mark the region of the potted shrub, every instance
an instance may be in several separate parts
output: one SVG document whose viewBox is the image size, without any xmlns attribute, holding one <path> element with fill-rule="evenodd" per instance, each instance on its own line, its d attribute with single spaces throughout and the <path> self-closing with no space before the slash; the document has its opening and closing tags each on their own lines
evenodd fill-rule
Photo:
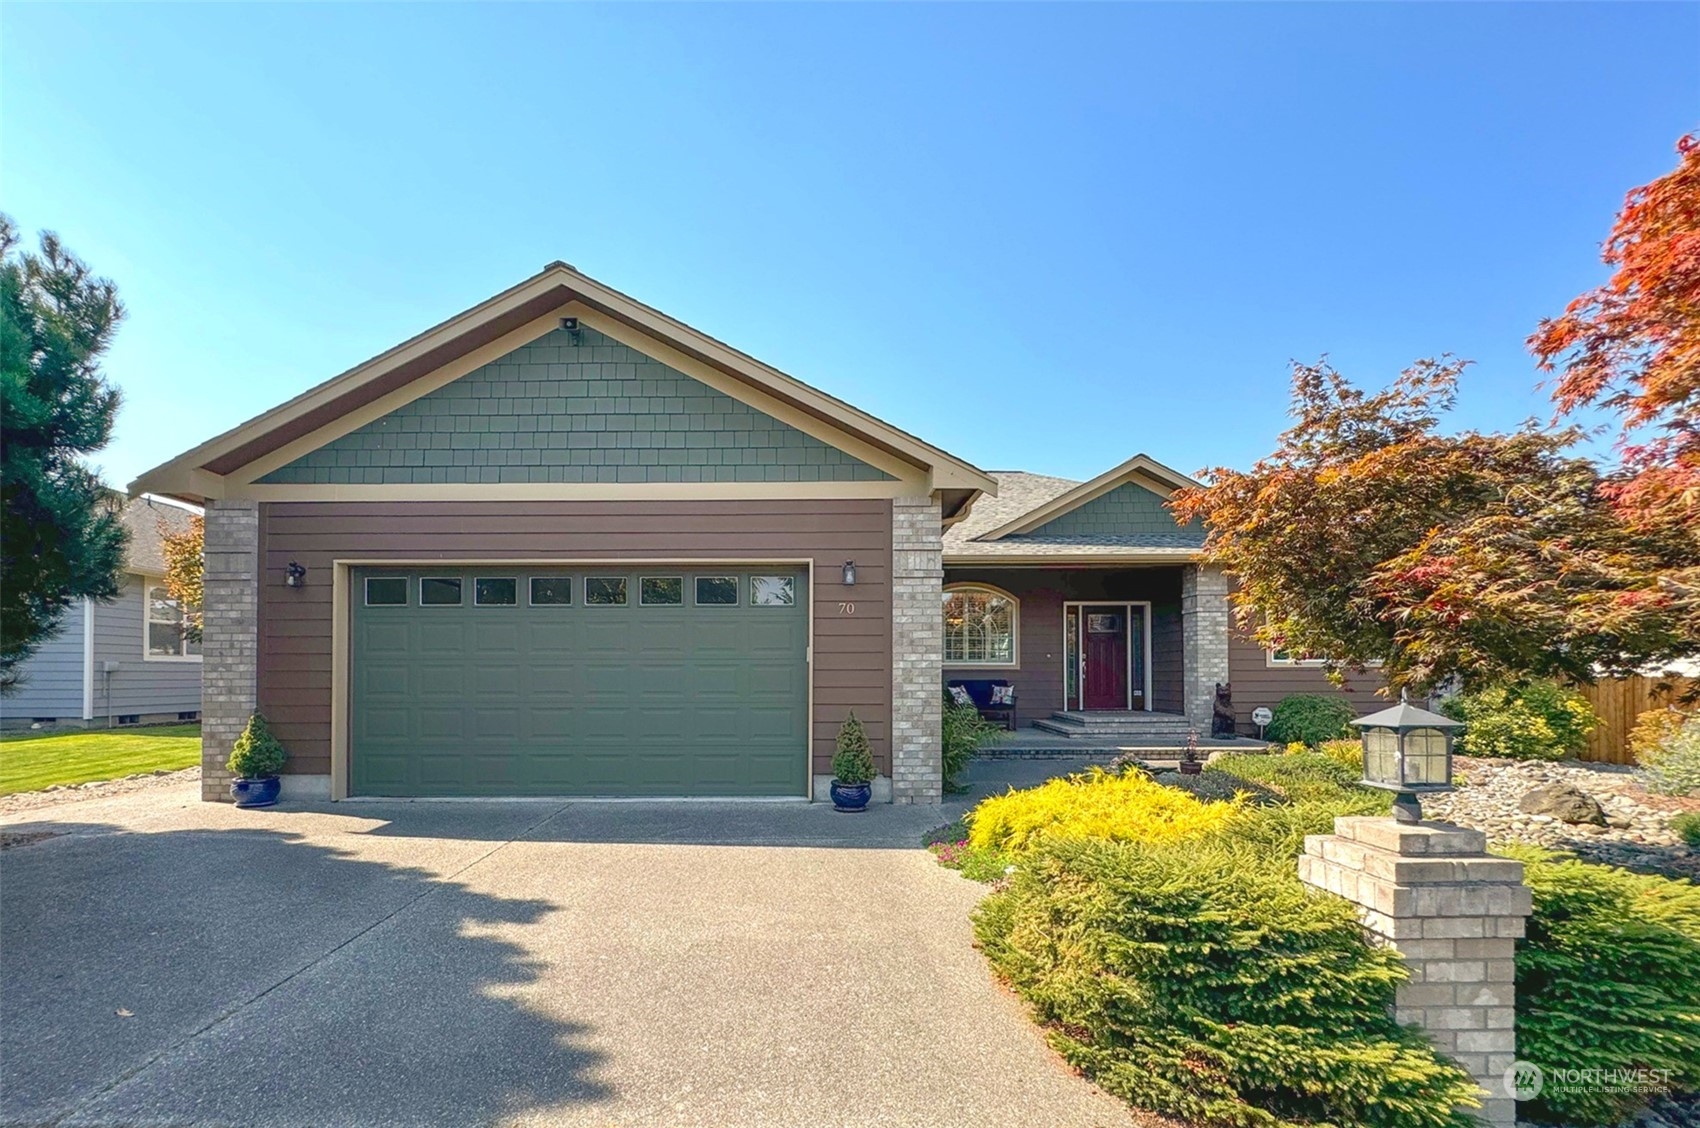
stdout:
<svg viewBox="0 0 1700 1128">
<path fill-rule="evenodd" d="M 286 761 L 286 752 L 273 734 L 262 715 L 254 712 L 234 746 L 226 765 L 233 775 L 230 791 L 237 807 L 250 808 L 272 806 L 279 799 L 280 783 L 277 774 Z"/>
<path fill-rule="evenodd" d="M 840 729 L 832 763 L 834 778 L 830 786 L 830 794 L 836 810 L 848 812 L 864 811 L 869 803 L 875 770 L 867 738 L 861 724 L 852 711 Z"/>
<path fill-rule="evenodd" d="M 1198 734 L 1196 728 L 1189 731 L 1186 744 L 1183 748 L 1178 768 L 1181 775 L 1197 775 L 1202 773 L 1203 764 L 1199 757 Z"/>
</svg>

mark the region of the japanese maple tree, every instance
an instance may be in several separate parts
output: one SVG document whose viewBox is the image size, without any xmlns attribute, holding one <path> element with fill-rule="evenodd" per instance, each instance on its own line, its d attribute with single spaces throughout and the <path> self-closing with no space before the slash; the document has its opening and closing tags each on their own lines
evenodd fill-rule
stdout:
<svg viewBox="0 0 1700 1128">
<path fill-rule="evenodd" d="M 1700 522 L 1700 135 L 1680 139 L 1677 169 L 1629 193 L 1603 248 L 1603 260 L 1615 270 L 1607 283 L 1574 299 L 1560 317 L 1543 321 L 1528 343 L 1544 370 L 1558 373 L 1552 393 L 1561 413 L 1596 404 L 1618 412 L 1626 474 L 1607 491 L 1628 518 L 1649 527 L 1673 521 Z M 1690 567 L 1683 582 L 1700 582 Z"/>
<path fill-rule="evenodd" d="M 1296 424 L 1280 437 L 1278 449 L 1246 473 L 1222 467 L 1204 471 L 1205 486 L 1180 492 L 1171 504 L 1179 521 L 1204 518 L 1208 531 L 1203 558 L 1226 568 L 1238 581 L 1233 597 L 1240 624 L 1266 646 L 1326 660 L 1331 676 L 1378 661 L 1390 686 L 1423 690 L 1453 680 L 1467 687 L 1508 678 L 1557 675 L 1586 679 L 1689 653 L 1700 639 L 1700 598 L 1660 582 L 1673 567 L 1700 554 L 1693 530 L 1677 524 L 1640 527 L 1612 504 L 1613 483 L 1574 450 L 1583 432 L 1528 423 L 1512 433 L 1440 432 L 1466 362 L 1444 358 L 1417 362 L 1385 390 L 1367 394 L 1324 363 L 1294 366 L 1291 412 Z"/>
</svg>

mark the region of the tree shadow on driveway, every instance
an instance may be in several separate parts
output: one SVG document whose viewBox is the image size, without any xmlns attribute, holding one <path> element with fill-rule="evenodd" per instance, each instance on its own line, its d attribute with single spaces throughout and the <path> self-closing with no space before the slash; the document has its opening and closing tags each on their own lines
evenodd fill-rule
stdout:
<svg viewBox="0 0 1700 1128">
<path fill-rule="evenodd" d="M 473 890 L 453 876 L 489 851 L 472 847 L 416 864 L 405 841 L 362 846 L 360 855 L 274 830 L 204 829 L 133 833 L 116 826 L 43 820 L 7 829 L 60 836 L 4 852 L 0 873 L 0 1123 L 264 1125 L 268 1126 L 495 1124 L 533 1108 L 600 1102 L 613 1094 L 595 1075 L 604 1055 L 586 1044 L 595 1031 L 583 1024 L 529 1010 L 521 998 L 542 967 L 527 929 L 558 908 L 544 900 L 502 898 Z"/>
</svg>

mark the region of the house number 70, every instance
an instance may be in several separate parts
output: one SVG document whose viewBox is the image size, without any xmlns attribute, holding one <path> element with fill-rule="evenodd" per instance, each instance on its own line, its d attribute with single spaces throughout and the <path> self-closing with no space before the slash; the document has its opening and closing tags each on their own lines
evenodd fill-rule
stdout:
<svg viewBox="0 0 1700 1128">
<path fill-rule="evenodd" d="M 838 602 L 838 608 L 840 615 L 853 615 L 855 612 L 855 602 Z"/>
</svg>

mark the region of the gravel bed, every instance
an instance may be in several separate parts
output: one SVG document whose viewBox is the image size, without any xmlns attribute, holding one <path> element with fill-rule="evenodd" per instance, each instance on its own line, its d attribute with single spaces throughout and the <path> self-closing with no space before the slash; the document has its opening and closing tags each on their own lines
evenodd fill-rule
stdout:
<svg viewBox="0 0 1700 1128">
<path fill-rule="evenodd" d="M 1659 796 L 1646 792 L 1632 767 L 1597 763 L 1494 760 L 1460 757 L 1455 762 L 1458 790 L 1423 798 L 1424 817 L 1480 829 L 1493 841 L 1515 841 L 1572 851 L 1587 859 L 1644 871 L 1700 878 L 1700 855 L 1684 845 L 1669 825 L 1673 816 L 1685 810 L 1700 810 L 1700 799 Z M 1535 788 L 1554 783 L 1572 785 L 1592 797 L 1603 810 L 1607 825 L 1570 824 L 1548 815 L 1526 813 L 1519 808 L 1520 798 Z"/>
<path fill-rule="evenodd" d="M 60 785 L 37 791 L 21 792 L 0 797 L 0 816 L 94 799 L 100 799 L 199 782 L 201 769 L 197 766 L 175 771 L 162 770 L 114 779 L 74 785 Z"/>
</svg>

